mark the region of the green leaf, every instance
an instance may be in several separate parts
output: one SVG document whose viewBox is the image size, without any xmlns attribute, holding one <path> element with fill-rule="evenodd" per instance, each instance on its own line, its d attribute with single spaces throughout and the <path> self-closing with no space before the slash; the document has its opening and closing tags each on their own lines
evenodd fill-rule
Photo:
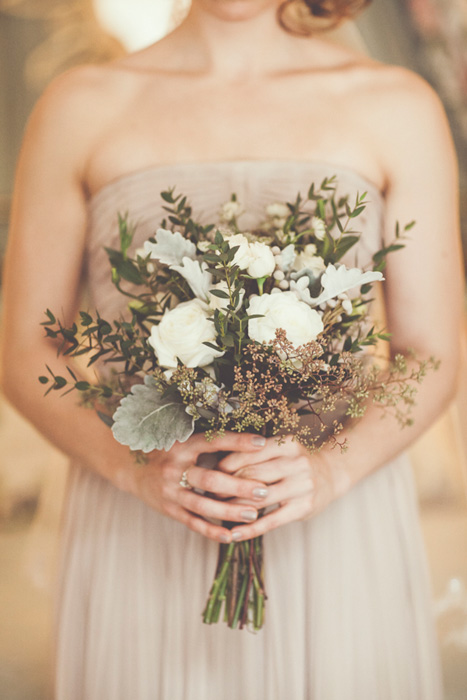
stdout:
<svg viewBox="0 0 467 700">
<path fill-rule="evenodd" d="M 96 411 L 98 416 L 108 427 L 112 427 L 114 423 L 114 422 L 112 417 L 100 411 Z"/>
<path fill-rule="evenodd" d="M 406 246 L 403 244 L 392 244 L 376 252 L 373 256 L 373 262 L 378 263 L 390 253 L 395 252 L 404 248 Z"/>
<path fill-rule="evenodd" d="M 123 216 L 118 213 L 119 234 L 120 240 L 120 248 L 123 258 L 126 259 L 128 250 L 132 242 L 135 232 L 135 228 L 130 225 L 128 219 L 128 213 Z"/>
<path fill-rule="evenodd" d="M 349 214 L 350 218 L 355 218 L 359 216 L 365 209 L 367 207 L 364 205 L 360 205 L 362 206 L 357 207 Z"/>
<path fill-rule="evenodd" d="M 56 323 L 56 319 L 53 313 L 48 309 L 47 308 L 46 314 L 50 322 L 50 323 L 54 324 Z"/>
<path fill-rule="evenodd" d="M 93 321 L 91 315 L 85 312 L 81 311 L 80 313 L 81 323 L 84 326 L 89 326 Z"/>
<path fill-rule="evenodd" d="M 90 386 L 89 382 L 85 381 L 77 381 L 75 384 L 75 389 L 77 389 L 79 391 L 85 391 L 89 389 L 91 387 Z"/>
<path fill-rule="evenodd" d="M 169 450 L 176 441 L 185 442 L 194 431 L 194 419 L 186 413 L 185 406 L 173 399 L 164 399 L 154 379 L 150 376 L 146 376 L 144 384 L 133 386 L 130 394 L 125 397 L 113 415 L 114 422 L 112 429 L 115 439 L 122 444 L 129 446 L 131 450 L 140 450 L 146 453 L 156 450 Z"/>
<path fill-rule="evenodd" d="M 333 261 L 336 262 L 340 260 L 344 256 L 346 252 L 354 246 L 359 240 L 359 236 L 346 235 L 340 240 L 335 249 L 333 257 Z"/>
<path fill-rule="evenodd" d="M 212 295 L 222 299 L 230 299 L 229 295 L 225 291 L 216 289 L 212 289 L 208 291 Z"/>
</svg>

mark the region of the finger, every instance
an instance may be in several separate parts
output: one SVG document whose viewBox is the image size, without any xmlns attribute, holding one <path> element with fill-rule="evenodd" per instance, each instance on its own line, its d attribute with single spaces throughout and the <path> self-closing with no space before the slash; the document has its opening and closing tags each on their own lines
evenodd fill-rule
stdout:
<svg viewBox="0 0 467 700">
<path fill-rule="evenodd" d="M 272 484 L 289 477 L 301 474 L 309 474 L 311 479 L 312 470 L 309 458 L 305 454 L 298 457 L 280 457 L 263 462 L 243 467 L 235 473 L 235 476 L 244 479 L 253 479 L 266 484 Z"/>
<path fill-rule="evenodd" d="M 267 495 L 267 489 L 266 484 L 258 480 L 246 479 L 241 479 L 218 471 L 195 466 L 189 468 L 187 475 L 188 481 L 192 487 L 214 494 L 224 497 L 234 497 L 250 499 L 255 499 L 261 502 Z"/>
<path fill-rule="evenodd" d="M 311 499 L 315 491 L 313 480 L 311 476 L 300 474 L 280 481 L 269 487 L 268 495 L 264 500 L 261 506 L 265 508 L 281 504 L 294 499 L 298 499 L 307 496 Z"/>
<path fill-rule="evenodd" d="M 277 506 L 290 500 L 299 498 L 307 495 L 311 498 L 315 491 L 315 487 L 313 479 L 309 474 L 298 474 L 279 481 L 275 484 L 269 486 L 267 497 L 260 503 L 243 499 L 232 499 L 231 503 L 246 505 L 251 505 L 257 508 L 267 508 L 273 506 Z"/>
<path fill-rule="evenodd" d="M 207 538 L 217 542 L 230 543 L 232 539 L 230 530 L 220 525 L 211 523 L 196 515 L 188 511 L 181 506 L 173 503 L 170 508 L 167 509 L 166 514 L 170 517 L 185 525 L 193 531 Z"/>
<path fill-rule="evenodd" d="M 234 452 L 228 455 L 219 461 L 218 468 L 223 471 L 230 473 L 234 473 L 244 467 L 264 461 L 280 457 L 293 457 L 297 456 L 303 452 L 303 448 L 298 442 L 288 439 L 280 446 L 275 438 L 269 438 L 266 443 L 265 447 L 260 451 L 256 452 Z"/>
<path fill-rule="evenodd" d="M 233 522 L 251 522 L 257 519 L 258 515 L 258 509 L 251 506 L 232 504 L 229 502 L 220 501 L 200 495 L 193 491 L 185 490 L 179 496 L 178 503 L 191 512 L 201 516 L 205 519 L 214 519 Z"/>
<path fill-rule="evenodd" d="M 264 448 L 267 440 L 263 436 L 247 433 L 226 432 L 222 437 L 218 437 L 208 442 L 202 433 L 193 436 L 183 444 L 190 452 L 197 455 L 206 452 L 228 452 L 233 451 L 246 452 L 257 452 Z"/>
<path fill-rule="evenodd" d="M 303 498 L 290 500 L 282 506 L 260 518 L 252 524 L 236 526 L 231 530 L 233 541 L 241 541 L 251 539 L 257 537 L 277 528 L 292 522 L 303 519 L 311 514 L 311 499 L 304 497 Z"/>
</svg>

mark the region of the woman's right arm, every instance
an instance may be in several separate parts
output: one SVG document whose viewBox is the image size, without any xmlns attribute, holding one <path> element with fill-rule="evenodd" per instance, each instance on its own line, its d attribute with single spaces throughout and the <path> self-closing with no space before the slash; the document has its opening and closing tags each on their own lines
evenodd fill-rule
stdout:
<svg viewBox="0 0 467 700">
<path fill-rule="evenodd" d="M 212 539 L 230 541 L 230 531 L 209 522 L 206 517 L 242 522 L 245 507 L 217 501 L 180 487 L 178 483 L 182 472 L 189 468 L 191 485 L 216 494 L 247 498 L 265 487 L 261 482 L 240 479 L 194 466 L 199 453 L 217 450 L 256 451 L 262 447 L 253 443 L 252 436 L 231 434 L 208 444 L 202 436 L 195 436 L 182 445 L 177 445 L 168 453 L 153 453 L 145 467 L 137 467 L 128 449 L 115 441 L 109 429 L 94 412 L 78 406 L 75 395 L 60 396 L 55 391 L 44 398 L 44 390 L 38 379 L 47 364 L 59 374 L 66 374 L 65 361 L 57 355 L 56 345 L 45 336 L 41 323 L 47 308 L 54 310 L 67 325 L 72 322 L 78 310 L 86 234 L 86 199 L 83 185 L 89 156 L 95 144 L 97 124 L 102 115 L 92 109 L 100 103 L 96 91 L 99 74 L 87 69 L 80 69 L 58 79 L 40 100 L 29 122 L 17 169 L 9 238 L 5 263 L 2 366 L 2 381 L 4 393 L 14 406 L 62 451 L 122 489 L 129 491 L 159 511 L 184 523 L 192 529 Z"/>
</svg>

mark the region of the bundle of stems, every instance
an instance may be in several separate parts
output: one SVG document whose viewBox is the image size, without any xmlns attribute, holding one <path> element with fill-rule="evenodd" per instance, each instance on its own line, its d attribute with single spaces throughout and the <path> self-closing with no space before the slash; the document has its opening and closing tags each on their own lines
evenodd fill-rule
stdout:
<svg viewBox="0 0 467 700">
<path fill-rule="evenodd" d="M 237 628 L 242 629 L 246 626 L 256 631 L 262 628 L 264 621 L 265 602 L 267 597 L 264 585 L 264 571 L 263 538 L 262 536 L 249 540 L 220 546 L 218 561 L 215 577 L 203 615 L 203 621 L 208 624 L 217 623 L 223 610 L 224 621 L 233 629 Z"/>
</svg>

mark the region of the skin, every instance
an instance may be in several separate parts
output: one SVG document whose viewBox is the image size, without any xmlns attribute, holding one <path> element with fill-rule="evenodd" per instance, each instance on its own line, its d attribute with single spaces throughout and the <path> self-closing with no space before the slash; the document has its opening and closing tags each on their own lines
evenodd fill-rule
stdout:
<svg viewBox="0 0 467 700">
<path fill-rule="evenodd" d="M 440 413 L 453 396 L 458 368 L 462 286 L 457 211 L 457 173 L 454 152 L 444 112 L 436 95 L 420 78 L 401 68 L 384 66 L 329 42 L 322 36 L 303 39 L 286 34 L 275 22 L 276 0 L 195 0 L 189 15 L 181 27 L 157 44 L 106 66 L 77 68 L 56 80 L 42 97 L 30 119 L 18 167 L 5 276 L 3 383 L 6 396 L 53 442 L 73 458 L 157 510 L 213 540 L 245 539 L 294 521 L 312 517 L 360 481 L 403 451 Z M 392 334 L 392 353 L 413 347 L 420 358 L 434 355 L 441 360 L 441 370 L 428 376 L 419 389 L 414 426 L 402 431 L 391 417 L 383 421 L 372 407 L 349 434 L 350 449 L 344 455 L 327 448 L 311 456 L 289 439 L 280 447 L 270 438 L 264 446 L 254 444 L 250 435 L 230 434 L 209 444 L 199 435 L 167 452 L 153 453 L 144 469 L 136 467 L 127 449 L 118 444 L 95 414 L 76 406 L 74 396 L 45 398 L 37 379 L 47 362 L 59 373 L 63 364 L 39 327 L 45 308 L 61 309 L 64 319 L 70 322 L 78 308 L 85 238 L 87 198 L 106 184 L 130 172 L 161 163 L 240 159 L 317 159 L 352 169 L 374 182 L 386 196 L 386 234 L 392 239 L 395 222 L 418 221 L 406 248 L 389 259 L 385 287 L 387 323 Z M 216 472 L 194 464 L 200 454 L 215 450 L 230 451 Z M 186 468 L 190 484 L 209 493 L 204 497 L 181 487 L 178 482 Z M 209 521 L 213 517 L 240 523 L 232 532 Z M 258 510 L 267 505 L 278 505 L 272 513 L 258 519 Z M 267 489 L 267 496 L 256 497 L 257 489 Z"/>
</svg>

